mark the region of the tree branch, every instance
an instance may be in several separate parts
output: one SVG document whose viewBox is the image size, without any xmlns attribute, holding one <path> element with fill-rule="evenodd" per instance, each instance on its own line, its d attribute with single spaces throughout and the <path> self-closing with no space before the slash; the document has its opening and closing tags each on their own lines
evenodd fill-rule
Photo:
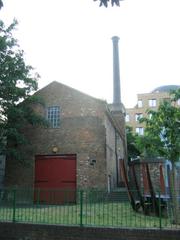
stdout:
<svg viewBox="0 0 180 240">
<path fill-rule="evenodd" d="M 108 4 L 109 0 L 98 0 L 100 2 L 99 6 L 101 7 L 102 6 L 108 7 Z M 121 0 L 111 0 L 111 4 L 112 6 L 117 5 L 115 6 L 120 6 L 120 1 L 123 1 Z M 97 1 L 97 0 L 93 0 L 96 1 Z"/>
</svg>

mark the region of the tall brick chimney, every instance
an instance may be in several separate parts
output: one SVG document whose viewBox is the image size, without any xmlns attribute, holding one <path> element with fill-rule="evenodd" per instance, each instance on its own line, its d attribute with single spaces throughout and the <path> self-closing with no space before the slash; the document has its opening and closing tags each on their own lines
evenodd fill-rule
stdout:
<svg viewBox="0 0 180 240">
<path fill-rule="evenodd" d="M 117 155 L 117 166 L 119 166 L 119 159 L 123 158 L 124 159 L 126 164 L 127 164 L 127 145 L 126 141 L 125 124 L 125 108 L 121 100 L 121 95 L 120 76 L 119 56 L 119 45 L 118 47 L 119 38 L 118 36 L 114 36 L 112 37 L 113 49 L 113 100 L 112 104 L 109 104 L 109 109 L 115 125 L 117 130 L 120 135 L 122 141 L 123 147 L 123 155 L 120 156 L 118 152 L 116 153 Z M 119 184 L 121 184 L 122 180 L 120 176 L 118 180 Z M 116 135 L 116 140 L 118 143 L 118 139 Z M 119 171 L 119 167 L 117 167 L 117 171 L 118 171 Z M 118 172 L 117 172 L 117 176 L 119 177 Z"/>
<path fill-rule="evenodd" d="M 113 104 L 117 105 L 121 103 L 121 92 L 120 81 L 120 77 L 119 60 L 119 48 L 118 46 L 119 38 L 118 36 L 114 36 L 112 37 L 113 47 Z"/>
</svg>

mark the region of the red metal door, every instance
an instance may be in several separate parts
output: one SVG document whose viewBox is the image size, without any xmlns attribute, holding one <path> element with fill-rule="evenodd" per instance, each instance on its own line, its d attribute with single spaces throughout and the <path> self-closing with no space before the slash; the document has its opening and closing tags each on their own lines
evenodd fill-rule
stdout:
<svg viewBox="0 0 180 240">
<path fill-rule="evenodd" d="M 35 161 L 35 187 L 36 191 L 35 196 L 36 201 L 55 204 L 59 203 L 70 202 L 75 202 L 76 179 L 76 155 L 37 155 Z"/>
</svg>

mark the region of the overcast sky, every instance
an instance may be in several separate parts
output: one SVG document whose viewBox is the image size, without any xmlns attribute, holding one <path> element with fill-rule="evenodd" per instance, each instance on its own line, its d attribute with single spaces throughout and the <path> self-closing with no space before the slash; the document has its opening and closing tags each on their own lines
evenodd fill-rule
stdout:
<svg viewBox="0 0 180 240">
<path fill-rule="evenodd" d="M 41 76 L 39 83 L 40 88 L 55 80 L 84 92 L 92 96 L 112 102 L 112 83 L 113 79 L 112 68 L 112 44 L 111 37 L 115 35 L 120 37 L 119 47 L 120 53 L 120 66 L 121 88 L 122 100 L 126 107 L 133 107 L 136 103 L 136 95 L 139 93 L 146 93 L 161 85 L 180 84 L 180 0 L 125 0 L 121 2 L 121 7 L 98 8 L 98 2 L 90 0 L 4 0 L 4 6 L 0 13 L 1 17 L 7 24 L 12 22 L 13 18 L 17 19 L 19 23 L 16 35 L 19 41 L 21 47 L 25 52 L 26 60 L 28 64 L 32 65 Z"/>
</svg>

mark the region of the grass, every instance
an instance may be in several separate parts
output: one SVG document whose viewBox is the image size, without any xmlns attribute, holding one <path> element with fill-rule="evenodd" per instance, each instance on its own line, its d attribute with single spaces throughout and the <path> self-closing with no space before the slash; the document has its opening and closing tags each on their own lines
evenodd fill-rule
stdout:
<svg viewBox="0 0 180 240">
<path fill-rule="evenodd" d="M 100 203 L 89 203 L 81 205 L 80 204 L 58 205 L 45 205 L 33 204 L 26 206 L 16 206 L 16 208 L 4 206 L 0 206 L 0 221 L 8 221 L 25 222 L 38 223 L 53 224 L 72 225 L 76 225 L 97 226 L 116 227 L 151 228 L 160 228 L 160 218 L 153 216 L 148 216 L 141 213 L 137 213 L 133 211 L 129 203 L 130 202 L 112 203 Z M 168 218 L 162 218 L 161 223 L 163 228 L 170 228 L 174 227 Z"/>
<path fill-rule="evenodd" d="M 1 192 L 0 209 L 0 221 L 11 221 L 33 223 L 58 224 L 65 225 L 77 225 L 111 227 L 153 228 L 159 228 L 161 224 L 163 228 L 180 228 L 180 225 L 173 225 L 170 218 L 161 218 L 154 216 L 149 216 L 133 211 L 131 206 L 127 199 L 123 198 L 123 196 L 115 202 L 110 202 L 107 193 L 102 191 L 78 191 L 76 192 L 60 190 L 36 190 L 30 189 L 26 190 L 22 189 L 8 189 Z M 77 201 L 77 204 L 62 204 L 62 202 L 73 201 Z M 39 201 L 43 201 L 47 204 L 39 204 Z M 56 203 L 57 205 L 48 204 L 50 203 Z"/>
</svg>

